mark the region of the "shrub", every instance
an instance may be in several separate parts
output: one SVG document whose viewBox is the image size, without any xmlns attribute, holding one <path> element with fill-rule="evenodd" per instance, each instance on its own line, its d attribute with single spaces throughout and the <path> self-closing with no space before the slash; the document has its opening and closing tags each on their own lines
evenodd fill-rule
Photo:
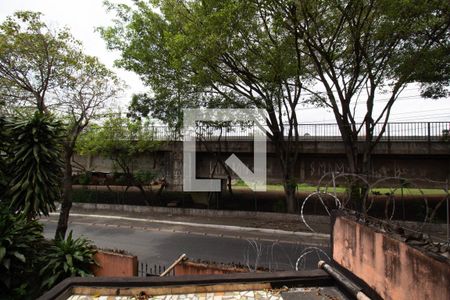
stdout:
<svg viewBox="0 0 450 300">
<path fill-rule="evenodd" d="M 63 279 L 73 276 L 91 276 L 91 265 L 95 264 L 94 255 L 96 251 L 89 241 L 83 238 L 74 239 L 71 231 L 66 240 L 54 241 L 45 240 L 43 236 L 43 226 L 35 220 L 28 220 L 24 214 L 17 215 L 11 214 L 5 206 L 0 211 L 0 299 L 35 299 L 44 291 L 52 287 Z"/>
<path fill-rule="evenodd" d="M 78 177 L 78 183 L 82 185 L 89 185 L 87 184 L 91 183 L 92 176 L 91 172 L 85 172 L 87 173 L 80 174 Z"/>
<path fill-rule="evenodd" d="M 74 239 L 71 231 L 65 240 L 56 240 L 44 257 L 46 264 L 41 270 L 39 274 L 43 277 L 42 288 L 49 289 L 62 280 L 69 277 L 78 276 L 84 277 L 91 276 L 91 271 L 92 265 L 96 264 L 94 257 L 96 250 L 89 240 L 82 238 L 78 238 Z"/>
<path fill-rule="evenodd" d="M 5 298 L 20 299 L 31 297 L 39 292 L 39 284 L 36 283 L 36 274 L 39 267 L 39 262 L 37 258 L 40 255 L 39 250 L 43 248 L 44 240 L 42 233 L 43 228 L 41 224 L 34 220 L 28 221 L 24 215 L 16 215 L 10 214 L 6 208 L 2 208 L 0 215 L 0 290 Z"/>
<path fill-rule="evenodd" d="M 151 182 L 157 178 L 157 176 L 154 172 L 150 171 L 146 171 L 140 170 L 134 174 L 134 177 L 136 181 L 140 184 L 145 185 L 150 185 Z"/>
</svg>

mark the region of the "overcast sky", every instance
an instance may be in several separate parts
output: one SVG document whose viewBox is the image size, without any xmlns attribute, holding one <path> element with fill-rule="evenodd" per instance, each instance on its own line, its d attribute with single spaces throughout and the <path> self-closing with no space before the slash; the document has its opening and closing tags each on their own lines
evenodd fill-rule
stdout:
<svg viewBox="0 0 450 300">
<path fill-rule="evenodd" d="M 107 50 L 104 42 L 95 30 L 96 27 L 109 25 L 113 16 L 106 12 L 101 0 L 0 0 L 0 22 L 4 20 L 6 16 L 13 14 L 16 10 L 26 10 L 39 11 L 44 14 L 44 20 L 53 27 L 67 26 L 71 31 L 74 37 L 82 41 L 86 53 L 98 57 L 103 63 L 112 68 L 114 59 L 119 58 L 119 53 L 113 53 Z M 409 86 L 404 91 L 393 108 L 391 119 L 393 121 L 450 121 L 450 99 L 437 100 L 423 99 L 419 96 L 418 90 L 413 86 Z M 113 69 L 126 83 L 129 87 L 119 102 L 122 108 L 126 108 L 132 94 L 148 90 L 143 85 L 136 74 L 120 69 Z M 325 110 L 309 108 L 298 112 L 302 123 L 317 122 L 330 123 L 334 121 L 333 115 Z M 113 2 L 131 3 L 133 1 L 123 0 L 114 0 Z M 362 113 L 364 104 L 358 106 Z M 380 100 L 388 96 L 380 95 Z"/>
</svg>

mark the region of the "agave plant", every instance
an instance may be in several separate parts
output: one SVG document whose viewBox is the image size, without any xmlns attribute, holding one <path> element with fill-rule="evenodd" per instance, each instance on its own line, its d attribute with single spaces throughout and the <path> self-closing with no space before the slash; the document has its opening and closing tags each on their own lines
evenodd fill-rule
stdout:
<svg viewBox="0 0 450 300">
<path fill-rule="evenodd" d="M 42 288 L 49 289 L 57 283 L 66 278 L 75 276 L 79 276 L 83 277 L 92 276 L 91 270 L 93 265 L 96 265 L 94 257 L 96 250 L 89 240 L 81 237 L 74 239 L 71 231 L 65 240 L 55 240 L 54 244 L 48 250 L 48 254 L 44 256 L 44 266 L 39 273 L 43 277 Z"/>
<path fill-rule="evenodd" d="M 13 212 L 23 212 L 30 219 L 36 216 L 42 214 L 46 215 L 55 208 L 54 202 L 60 199 L 60 190 L 61 172 L 63 165 L 61 158 L 62 127 L 59 122 L 54 121 L 52 117 L 46 114 L 36 113 L 32 118 L 20 121 L 16 120 L 8 126 L 10 136 L 15 138 L 15 142 L 11 144 L 10 152 L 15 154 L 9 162 L 10 169 L 14 170 L 9 189 L 8 199 Z"/>
</svg>

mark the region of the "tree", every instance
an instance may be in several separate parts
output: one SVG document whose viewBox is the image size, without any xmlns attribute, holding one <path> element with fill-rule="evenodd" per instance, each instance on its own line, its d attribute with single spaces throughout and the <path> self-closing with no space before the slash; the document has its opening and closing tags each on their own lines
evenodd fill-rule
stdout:
<svg viewBox="0 0 450 300">
<path fill-rule="evenodd" d="M 117 77 L 94 57 L 88 56 L 79 57 L 78 63 L 70 69 L 70 75 L 64 85 L 59 87 L 56 93 L 58 96 L 58 110 L 63 117 L 64 115 L 66 122 L 66 137 L 63 145 L 64 149 L 64 160 L 65 164 L 63 182 L 63 195 L 61 203 L 61 209 L 58 224 L 55 235 L 56 239 L 64 239 L 67 228 L 69 215 L 72 204 L 72 162 L 76 144 L 78 138 L 81 133 L 92 120 L 96 118 L 109 102 L 116 97 L 121 92 L 123 84 Z"/>
<path fill-rule="evenodd" d="M 160 13 L 143 1 L 136 1 L 134 8 L 124 5 L 108 6 L 117 12 L 118 17 L 114 26 L 101 29 L 101 33 L 110 49 L 122 51 L 122 58 L 116 62 L 118 66 L 136 72 L 153 91 L 152 95 L 143 95 L 134 99 L 134 106 L 150 105 L 152 115 L 172 124 L 180 124 L 183 108 L 207 107 L 214 108 L 259 108 L 265 110 L 269 137 L 275 144 L 281 164 L 288 211 L 295 212 L 295 196 L 296 184 L 294 171 L 298 157 L 298 123 L 297 112 L 304 84 L 304 71 L 303 56 L 296 41 L 285 27 L 283 13 L 262 1 L 186 1 L 164 0 L 153 2 Z"/>
<path fill-rule="evenodd" d="M 292 32 L 303 40 L 307 54 L 311 59 L 315 71 L 314 75 L 325 93 L 313 92 L 316 101 L 332 109 L 346 145 L 348 145 L 349 162 L 351 171 L 357 173 L 367 173 L 370 152 L 383 134 L 394 102 L 407 84 L 413 82 L 431 83 L 440 80 L 448 80 L 448 75 L 437 78 L 436 74 L 446 70 L 431 70 L 436 67 L 435 60 L 445 57 L 438 53 L 449 48 L 449 4 L 438 1 L 419 1 L 415 2 L 372 0 L 342 2 L 341 1 L 300 1 L 285 9 Z M 354 106 L 359 98 L 366 98 L 366 109 L 362 125 L 357 127 Z M 359 163 L 355 142 L 361 130 L 365 133 L 365 147 L 362 163 Z M 380 114 L 375 116 L 374 109 L 378 97 L 386 98 L 386 94 L 388 98 Z M 375 127 L 379 124 L 383 125 L 381 130 L 375 134 Z M 441 61 L 442 66 L 449 64 L 447 53 L 447 61 Z"/>
<path fill-rule="evenodd" d="M 367 176 L 371 170 L 371 153 L 385 132 L 393 105 L 402 91 L 408 83 L 417 82 L 425 84 L 424 94 L 434 97 L 446 94 L 442 87 L 449 83 L 448 77 L 450 40 L 449 28 L 450 24 L 449 3 L 445 1 L 362 0 L 352 1 L 318 0 L 290 1 L 271 1 L 286 17 L 285 25 L 289 30 L 291 35 L 302 44 L 302 51 L 310 60 L 311 76 L 316 84 L 314 89 L 307 89 L 313 96 L 309 101 L 331 109 L 338 124 L 345 147 L 350 172 Z M 359 121 L 355 108 L 361 98 L 365 99 L 364 116 Z M 376 104 L 381 108 L 380 113 L 376 114 Z"/>
<path fill-rule="evenodd" d="M 30 105 L 35 107 L 40 111 L 47 111 L 49 103 L 49 95 L 57 88 L 64 83 L 67 76 L 67 68 L 76 62 L 80 53 L 79 42 L 75 40 L 66 29 L 56 31 L 49 28 L 40 18 L 40 13 L 25 11 L 20 11 L 9 17 L 0 25 L 0 96 L 9 105 Z"/>
<path fill-rule="evenodd" d="M 147 196 L 143 186 L 145 182 L 151 181 L 156 174 L 137 172 L 135 169 L 137 157 L 140 154 L 155 151 L 160 148 L 161 142 L 153 140 L 153 133 L 148 122 L 144 123 L 140 121 L 131 121 L 117 114 L 111 113 L 101 126 L 92 125 L 88 130 L 81 135 L 77 143 L 77 152 L 83 155 L 99 155 L 110 159 L 114 162 L 114 167 L 119 169 L 124 177 L 124 182 L 127 186 L 126 190 L 131 186 L 135 186 L 139 188 L 143 195 Z M 148 206 L 149 203 L 145 197 Z M 159 194 L 164 186 L 162 186 Z"/>
<path fill-rule="evenodd" d="M 72 192 L 72 161 L 75 144 L 79 134 L 110 100 L 116 97 L 120 92 L 123 86 L 116 76 L 95 58 L 82 53 L 81 43 L 73 38 L 67 29 L 57 30 L 50 28 L 42 21 L 40 13 L 26 11 L 16 13 L 0 25 L 0 94 L 11 114 L 11 107 L 26 107 L 45 113 L 53 112 L 64 120 L 66 131 L 64 143 L 64 157 L 65 163 L 63 183 L 64 190 L 61 205 L 61 212 L 56 233 L 56 238 L 64 238 L 71 206 Z"/>
</svg>

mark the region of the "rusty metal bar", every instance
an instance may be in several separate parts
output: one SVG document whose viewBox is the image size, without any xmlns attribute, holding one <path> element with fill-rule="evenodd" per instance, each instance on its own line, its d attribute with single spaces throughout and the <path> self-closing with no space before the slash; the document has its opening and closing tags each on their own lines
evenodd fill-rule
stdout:
<svg viewBox="0 0 450 300">
<path fill-rule="evenodd" d="M 350 280 L 344 275 L 336 269 L 331 266 L 324 261 L 322 261 L 322 260 L 318 262 L 318 266 L 319 268 L 324 270 L 340 284 L 349 292 L 357 298 L 355 299 L 362 300 L 370 300 L 370 299 L 364 292 L 363 293 L 361 288 Z"/>
<path fill-rule="evenodd" d="M 187 258 L 186 254 L 181 254 L 179 258 L 172 263 L 164 272 L 160 274 L 160 277 L 163 277 L 167 275 L 171 270 L 175 268 L 175 266 L 179 264 L 182 261 L 187 259 Z"/>
</svg>

